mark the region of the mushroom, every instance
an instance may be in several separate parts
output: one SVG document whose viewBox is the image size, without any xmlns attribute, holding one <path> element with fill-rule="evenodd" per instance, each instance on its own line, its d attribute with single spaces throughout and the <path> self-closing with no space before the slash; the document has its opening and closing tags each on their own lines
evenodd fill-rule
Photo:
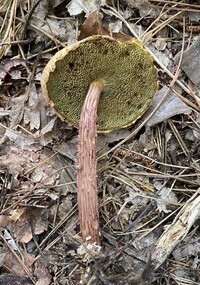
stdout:
<svg viewBox="0 0 200 285">
<path fill-rule="evenodd" d="M 132 124 L 143 114 L 150 104 L 151 100 L 157 89 L 157 71 L 153 64 L 153 59 L 141 44 L 135 40 L 128 42 L 120 42 L 108 36 L 92 36 L 75 43 L 57 52 L 47 64 L 42 75 L 41 84 L 45 97 L 60 118 L 68 123 L 73 125 L 79 129 L 78 150 L 77 189 L 77 195 L 81 233 L 83 241 L 87 243 L 95 243 L 100 244 L 99 231 L 99 215 L 97 189 L 96 166 L 96 140 L 97 132 L 109 132 L 116 129 L 128 127 Z"/>
</svg>

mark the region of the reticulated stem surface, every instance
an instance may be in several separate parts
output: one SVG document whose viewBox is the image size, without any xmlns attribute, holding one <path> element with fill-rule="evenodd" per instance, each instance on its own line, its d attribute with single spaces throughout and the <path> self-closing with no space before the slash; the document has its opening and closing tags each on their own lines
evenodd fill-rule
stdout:
<svg viewBox="0 0 200 285">
<path fill-rule="evenodd" d="M 96 145 L 97 127 L 96 123 L 97 119 L 97 107 L 99 100 L 100 95 L 103 89 L 103 84 L 99 81 L 95 81 L 90 84 L 89 89 L 82 108 L 79 125 L 78 159 L 79 163 L 79 168 L 77 171 L 77 195 L 79 212 L 80 226 L 83 241 L 89 243 L 100 243 L 99 234 L 99 212 L 97 191 L 96 156 Z"/>
</svg>

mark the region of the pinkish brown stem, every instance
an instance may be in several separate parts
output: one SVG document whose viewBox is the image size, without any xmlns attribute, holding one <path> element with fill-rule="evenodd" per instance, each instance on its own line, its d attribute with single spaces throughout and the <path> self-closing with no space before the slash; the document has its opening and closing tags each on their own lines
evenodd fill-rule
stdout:
<svg viewBox="0 0 200 285">
<path fill-rule="evenodd" d="M 103 89 L 103 84 L 99 81 L 95 81 L 90 84 L 88 92 L 83 105 L 80 118 L 79 129 L 78 155 L 79 167 L 77 174 L 77 195 L 79 212 L 80 226 L 83 241 L 89 243 L 95 243 L 100 244 L 99 231 L 99 212 L 97 191 L 96 156 L 96 144 L 97 128 L 96 124 L 97 116 L 97 107 L 99 100 L 100 95 Z"/>
</svg>

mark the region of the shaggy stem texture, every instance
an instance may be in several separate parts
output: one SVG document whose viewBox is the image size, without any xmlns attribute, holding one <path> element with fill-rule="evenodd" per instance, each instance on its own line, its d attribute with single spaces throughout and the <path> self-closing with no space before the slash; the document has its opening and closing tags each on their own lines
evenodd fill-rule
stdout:
<svg viewBox="0 0 200 285">
<path fill-rule="evenodd" d="M 99 211 L 97 191 L 97 177 L 96 170 L 97 166 L 96 155 L 96 145 L 97 127 L 96 123 L 97 119 L 97 107 L 99 100 L 100 95 L 103 89 L 103 84 L 99 81 L 95 81 L 90 84 L 89 89 L 82 108 L 79 125 L 78 157 L 79 164 L 79 168 L 77 172 L 77 194 L 79 214 L 80 224 L 80 228 L 82 236 L 83 242 L 90 243 L 95 243 L 100 244 L 99 231 Z"/>
</svg>

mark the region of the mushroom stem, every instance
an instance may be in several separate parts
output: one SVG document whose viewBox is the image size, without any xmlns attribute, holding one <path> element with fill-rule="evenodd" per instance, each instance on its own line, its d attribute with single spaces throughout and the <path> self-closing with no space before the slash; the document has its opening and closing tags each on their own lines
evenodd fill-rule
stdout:
<svg viewBox="0 0 200 285">
<path fill-rule="evenodd" d="M 97 190 L 96 164 L 97 166 L 96 157 L 96 144 L 97 128 L 96 124 L 97 116 L 97 107 L 99 100 L 100 95 L 103 89 L 103 83 L 100 81 L 95 81 L 90 84 L 88 92 L 83 105 L 80 117 L 79 126 L 78 158 L 79 166 L 77 173 L 77 196 L 79 212 L 80 226 L 83 241 L 89 243 L 95 243 L 100 244 L 99 231 L 99 212 Z"/>
</svg>

